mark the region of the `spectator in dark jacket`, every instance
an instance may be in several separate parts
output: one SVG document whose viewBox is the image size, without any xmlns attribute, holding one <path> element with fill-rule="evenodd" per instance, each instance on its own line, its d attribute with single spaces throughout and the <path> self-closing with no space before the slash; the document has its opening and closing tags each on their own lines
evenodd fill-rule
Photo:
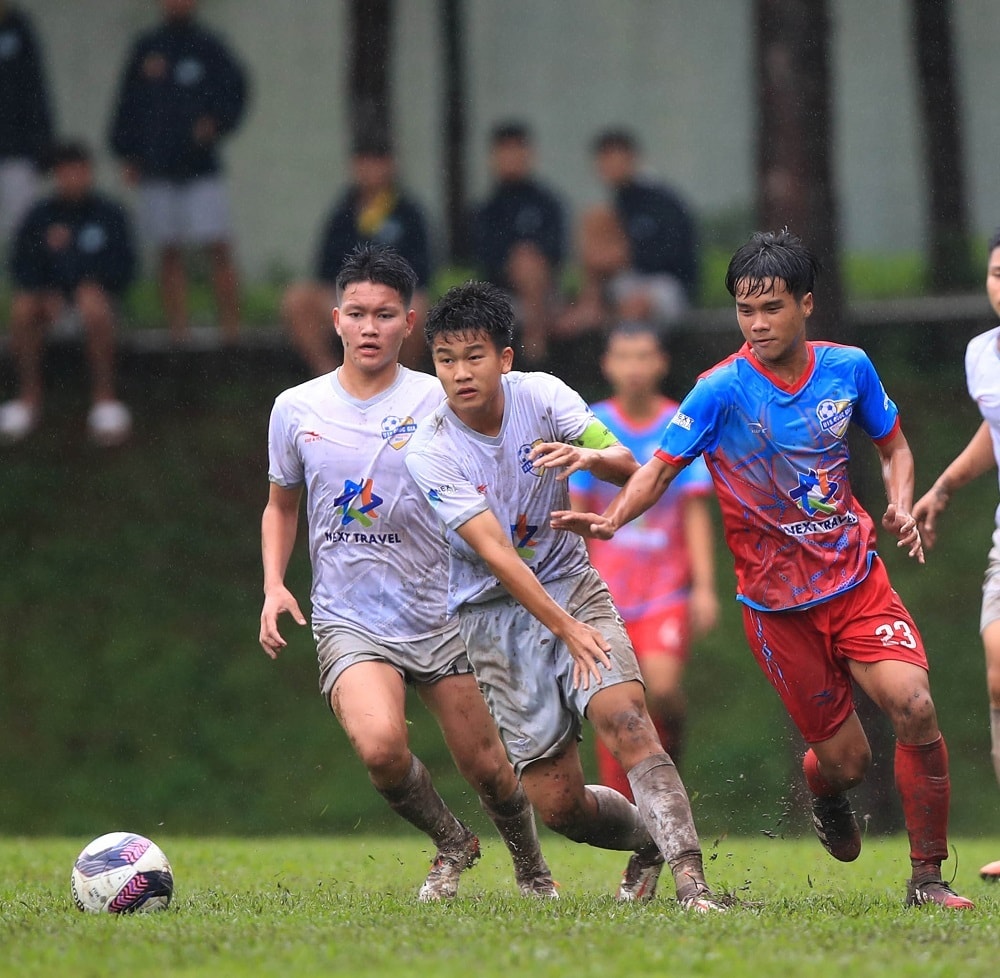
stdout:
<svg viewBox="0 0 1000 978">
<path fill-rule="evenodd" d="M 545 361 L 556 301 L 556 278 L 564 256 L 565 240 L 563 207 L 555 195 L 533 176 L 535 153 L 531 132 L 523 122 L 507 121 L 494 126 L 491 136 L 491 167 L 495 182 L 490 197 L 474 211 L 471 226 L 473 257 L 481 275 L 512 294 L 525 358 L 528 363 L 537 365 Z"/>
<path fill-rule="evenodd" d="M 53 194 L 35 204 L 25 216 L 14 242 L 10 264 L 14 287 L 9 325 L 11 350 L 15 359 L 19 383 L 18 398 L 0 406 L 0 439 L 11 442 L 24 438 L 38 425 L 43 397 L 42 368 L 45 332 L 53 323 L 71 309 L 84 329 L 91 376 L 92 406 L 88 418 L 89 435 L 100 444 L 113 444 L 126 439 L 132 425 L 128 409 L 116 398 L 114 380 L 114 329 L 118 299 L 133 279 L 136 264 L 131 229 L 124 209 L 94 190 L 91 158 L 87 147 L 77 143 L 57 145 L 52 154 Z"/>
<path fill-rule="evenodd" d="M 51 121 L 41 53 L 30 22 L 24 13 L 4 0 L 0 0 L 0 245 L 12 236 L 37 194 L 37 168 L 51 142 Z"/>
<path fill-rule="evenodd" d="M 418 280 L 412 303 L 417 313 L 416 325 L 404 342 L 400 355 L 401 362 L 414 369 L 426 363 L 426 346 L 422 331 L 431 269 L 428 231 L 422 211 L 398 186 L 393 152 L 387 139 L 375 135 L 358 142 L 353 149 L 351 161 L 353 180 L 342 197 L 334 204 L 324 223 L 315 263 L 314 279 L 293 283 L 286 292 L 282 304 L 283 319 L 291 341 L 313 375 L 318 376 L 336 368 L 341 362 L 339 341 L 332 327 L 332 310 L 337 303 L 335 280 L 344 260 L 359 244 L 373 243 L 393 247 L 414 269 Z"/>
<path fill-rule="evenodd" d="M 139 188 L 139 206 L 144 230 L 158 250 L 161 293 L 171 338 L 183 341 L 189 330 L 184 248 L 191 245 L 205 248 L 210 256 L 219 323 L 224 339 L 231 342 L 239 333 L 239 288 L 233 253 L 230 208 L 219 152 L 219 142 L 236 129 L 244 113 L 247 86 L 243 69 L 221 39 L 194 20 L 198 0 L 159 0 L 164 19 L 160 26 L 138 37 L 124 69 L 110 135 L 111 148 L 122 162 L 126 181 Z"/>
<path fill-rule="evenodd" d="M 610 204 L 592 209 L 582 216 L 578 244 L 583 280 L 580 296 L 563 321 L 564 333 L 579 334 L 623 320 L 654 322 L 666 328 L 682 316 L 697 297 L 698 257 L 695 222 L 687 206 L 672 189 L 641 174 L 638 142 L 628 130 L 612 129 L 599 134 L 593 142 L 593 157 L 598 176 L 611 194 Z"/>
</svg>

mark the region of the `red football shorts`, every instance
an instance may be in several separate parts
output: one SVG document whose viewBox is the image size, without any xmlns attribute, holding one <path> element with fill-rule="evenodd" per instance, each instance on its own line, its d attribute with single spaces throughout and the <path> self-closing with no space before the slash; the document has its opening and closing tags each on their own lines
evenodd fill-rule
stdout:
<svg viewBox="0 0 1000 978">
<path fill-rule="evenodd" d="M 681 602 L 657 613 L 626 622 L 626 628 L 634 648 L 637 659 L 641 662 L 646 655 L 663 655 L 683 661 L 687 660 L 690 637 L 690 627 L 688 602 Z"/>
<path fill-rule="evenodd" d="M 882 562 L 876 556 L 865 581 L 833 599 L 802 610 L 765 613 L 743 605 L 744 630 L 757 663 L 780 696 L 790 716 L 808 743 L 819 743 L 833 736 L 854 710 L 852 680 L 847 661 L 872 662 L 896 660 L 912 663 L 927 671 L 928 664 L 922 639 L 909 613 L 892 587 Z"/>
</svg>

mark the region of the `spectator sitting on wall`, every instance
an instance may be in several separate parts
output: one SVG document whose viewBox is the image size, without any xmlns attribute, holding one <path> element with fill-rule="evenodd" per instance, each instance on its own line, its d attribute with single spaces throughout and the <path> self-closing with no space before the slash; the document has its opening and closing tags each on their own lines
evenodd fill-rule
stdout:
<svg viewBox="0 0 1000 978">
<path fill-rule="evenodd" d="M 43 398 L 42 365 L 46 329 L 71 307 L 85 330 L 93 402 L 88 418 L 88 433 L 99 445 L 117 444 L 128 437 L 132 422 L 127 407 L 116 399 L 114 380 L 114 328 L 118 298 L 134 278 L 135 258 L 129 221 L 123 208 L 94 190 L 90 151 L 80 143 L 65 143 L 53 149 L 51 164 L 55 193 L 35 204 L 25 217 L 14 242 L 10 263 L 14 288 L 10 318 L 10 343 L 20 385 L 17 398 L 0 406 L 0 439 L 9 442 L 20 441 L 39 423 Z"/>
</svg>

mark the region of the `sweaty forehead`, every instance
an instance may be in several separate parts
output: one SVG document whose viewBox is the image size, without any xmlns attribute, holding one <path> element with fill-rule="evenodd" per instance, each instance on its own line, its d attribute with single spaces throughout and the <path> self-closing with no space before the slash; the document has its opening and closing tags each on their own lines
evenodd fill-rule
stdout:
<svg viewBox="0 0 1000 978">
<path fill-rule="evenodd" d="M 783 279 L 775 277 L 768 277 L 764 278 L 744 278 L 737 281 L 735 293 L 737 301 L 758 297 L 765 298 L 775 298 L 790 295 L 787 284 Z"/>
<path fill-rule="evenodd" d="M 368 281 L 351 282 L 345 287 L 340 298 L 340 306 L 351 304 L 385 306 L 389 305 L 402 306 L 403 302 L 401 297 L 397 290 L 387 285 Z"/>
</svg>

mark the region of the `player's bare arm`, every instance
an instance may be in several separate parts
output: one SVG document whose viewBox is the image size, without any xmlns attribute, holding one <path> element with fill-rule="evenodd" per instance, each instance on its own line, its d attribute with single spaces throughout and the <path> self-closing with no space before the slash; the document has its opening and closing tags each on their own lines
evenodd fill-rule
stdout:
<svg viewBox="0 0 1000 978">
<path fill-rule="evenodd" d="M 555 529 L 573 531 L 586 539 L 591 538 L 610 540 L 618 528 L 642 514 L 658 501 L 680 470 L 678 466 L 671 465 L 655 457 L 636 470 L 602 515 L 572 511 L 554 511 L 551 515 L 550 526 Z"/>
<path fill-rule="evenodd" d="M 897 547 L 908 548 L 908 556 L 916 558 L 919 563 L 924 563 L 924 552 L 917 522 L 911 513 L 914 481 L 914 465 L 913 456 L 906 439 L 900 429 L 888 442 L 876 444 L 881 457 L 883 479 L 887 493 L 888 503 L 882 522 L 883 527 L 898 538 Z"/>
<path fill-rule="evenodd" d="M 591 675 L 599 685 L 602 681 L 599 665 L 611 666 L 607 653 L 611 647 L 598 630 L 574 618 L 555 602 L 517 553 L 492 512 L 484 510 L 457 528 L 458 534 L 475 550 L 514 599 L 564 643 L 574 660 L 574 686 L 589 689 Z"/>
<path fill-rule="evenodd" d="M 558 469 L 556 478 L 563 481 L 576 471 L 589 471 L 597 478 L 615 485 L 623 485 L 639 466 L 629 450 L 618 442 L 602 448 L 593 448 L 559 442 L 537 444 L 531 454 L 531 458 L 537 468 Z"/>
<path fill-rule="evenodd" d="M 983 422 L 965 448 L 944 470 L 930 489 L 913 507 L 913 515 L 917 521 L 925 548 L 932 548 L 936 541 L 938 516 L 945 510 L 954 492 L 995 467 L 996 463 L 988 422 Z"/>
<path fill-rule="evenodd" d="M 689 556 L 691 571 L 691 586 L 689 602 L 691 626 L 694 634 L 699 637 L 712 630 L 718 622 L 719 612 L 719 602 L 715 584 L 714 547 L 712 519 L 707 500 L 702 496 L 691 496 L 684 501 L 683 521 L 686 549 Z"/>
<path fill-rule="evenodd" d="M 299 625 L 306 625 L 306 620 L 296 600 L 284 584 L 284 577 L 296 538 L 301 488 L 288 489 L 272 483 L 261 523 L 262 559 L 264 576 L 264 600 L 260 622 L 259 644 L 273 660 L 287 643 L 280 633 L 278 626 L 278 617 L 287 611 Z"/>
</svg>

